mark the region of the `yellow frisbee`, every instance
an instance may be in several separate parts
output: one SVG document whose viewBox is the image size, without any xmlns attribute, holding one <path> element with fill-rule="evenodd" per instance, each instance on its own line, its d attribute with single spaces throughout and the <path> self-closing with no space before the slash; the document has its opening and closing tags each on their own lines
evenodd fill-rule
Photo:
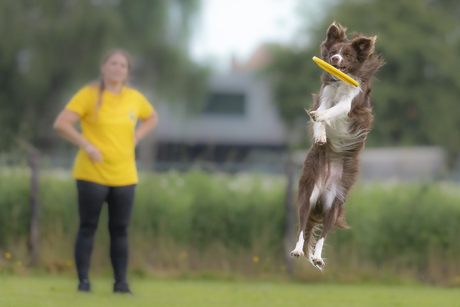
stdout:
<svg viewBox="0 0 460 307">
<path fill-rule="evenodd" d="M 313 59 L 317 64 L 319 66 L 324 70 L 328 72 L 337 77 L 343 81 L 351 85 L 358 87 L 359 83 L 352 78 L 346 74 L 342 72 L 326 62 L 314 56 Z"/>
</svg>

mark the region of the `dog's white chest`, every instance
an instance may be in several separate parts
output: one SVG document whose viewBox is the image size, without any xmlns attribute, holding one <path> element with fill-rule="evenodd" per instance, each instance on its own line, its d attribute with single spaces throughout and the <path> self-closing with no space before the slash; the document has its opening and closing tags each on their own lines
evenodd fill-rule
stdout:
<svg viewBox="0 0 460 307">
<path fill-rule="evenodd" d="M 349 104 L 351 107 L 351 101 L 360 93 L 360 88 L 349 85 L 343 82 L 333 82 L 323 88 L 321 95 L 320 105 L 320 109 L 325 110 L 337 105 L 341 103 L 345 105 Z"/>
<path fill-rule="evenodd" d="M 326 86 L 322 89 L 318 111 L 322 111 L 326 115 L 325 128 L 326 138 L 334 151 L 339 152 L 346 150 L 356 142 L 356 134 L 351 135 L 349 132 L 349 128 L 351 120 L 348 116 L 353 99 L 359 94 L 361 88 L 352 86 L 342 82 L 335 82 Z"/>
</svg>

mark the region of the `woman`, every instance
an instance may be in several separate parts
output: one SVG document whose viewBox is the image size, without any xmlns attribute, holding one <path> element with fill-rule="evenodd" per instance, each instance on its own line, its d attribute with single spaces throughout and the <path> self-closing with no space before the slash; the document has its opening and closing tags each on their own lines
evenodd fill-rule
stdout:
<svg viewBox="0 0 460 307">
<path fill-rule="evenodd" d="M 53 126 L 63 138 L 80 147 L 74 164 L 73 175 L 76 179 L 80 223 L 75 245 L 75 260 L 79 280 L 78 291 L 90 292 L 91 288 L 88 274 L 95 233 L 103 203 L 107 201 L 109 214 L 110 255 L 115 281 L 113 291 L 132 294 L 127 283 L 126 275 L 128 260 L 128 251 L 127 232 L 138 178 L 135 160 L 135 146 L 157 123 L 157 113 L 141 93 L 125 86 L 130 67 L 127 54 L 119 49 L 108 54 L 101 67 L 101 81 L 84 87 L 72 98 L 65 108 L 58 116 Z M 78 132 L 74 126 L 80 120 L 82 133 Z M 141 124 L 136 128 L 137 119 L 141 119 Z"/>
</svg>

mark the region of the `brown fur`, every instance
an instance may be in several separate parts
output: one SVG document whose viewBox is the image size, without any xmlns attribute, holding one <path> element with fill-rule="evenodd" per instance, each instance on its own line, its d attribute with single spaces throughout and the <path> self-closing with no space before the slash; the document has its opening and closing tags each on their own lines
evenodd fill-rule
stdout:
<svg viewBox="0 0 460 307">
<path fill-rule="evenodd" d="M 366 137 L 371 128 L 373 118 L 370 98 L 372 77 L 385 62 L 378 55 L 374 55 L 374 45 L 377 37 L 366 37 L 360 34 L 354 33 L 351 40 L 346 37 L 346 28 L 334 22 L 328 29 L 326 38 L 321 45 L 321 58 L 332 65 L 337 63 L 330 57 L 341 49 L 344 56 L 343 67 L 345 72 L 359 78 L 361 91 L 352 101 L 351 108 L 348 114 L 350 134 L 357 134 L 351 145 L 341 152 L 330 146 L 329 135 L 325 144 L 315 142 L 313 138 L 313 143 L 305 160 L 301 177 L 299 181 L 298 204 L 299 229 L 297 239 L 304 230 L 305 247 L 308 247 L 309 252 L 313 251 L 317 240 L 315 233 L 322 224 L 322 232 L 320 237 L 325 239 L 329 231 L 335 226 L 341 228 L 350 228 L 345 221 L 345 211 L 343 207 L 349 191 L 357 179 L 359 170 L 359 155 L 364 146 Z M 335 197 L 329 210 L 323 211 L 323 201 L 320 196 L 315 204 L 310 204 L 310 200 L 314 187 L 320 179 L 324 182 L 331 176 L 329 172 L 332 161 L 339 161 L 343 167 L 343 171 L 337 180 L 344 197 Z M 321 78 L 322 84 L 320 94 L 313 95 L 313 104 L 308 112 L 317 110 L 321 102 L 321 95 L 323 88 L 335 82 L 339 82 L 327 72 L 323 72 Z"/>
</svg>

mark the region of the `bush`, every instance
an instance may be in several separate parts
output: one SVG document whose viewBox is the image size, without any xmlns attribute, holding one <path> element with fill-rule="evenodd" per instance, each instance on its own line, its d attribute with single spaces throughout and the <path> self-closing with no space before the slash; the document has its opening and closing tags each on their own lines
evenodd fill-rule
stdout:
<svg viewBox="0 0 460 307">
<path fill-rule="evenodd" d="M 242 174 L 238 175 L 208 174 L 202 172 L 142 174 L 137 190 L 130 231 L 132 269 L 143 274 L 162 271 L 183 274 L 202 272 L 257 274 L 267 272 L 281 274 L 284 266 L 285 181 L 283 177 Z M 335 230 L 328 237 L 324 251 L 327 261 L 326 270 L 346 272 L 347 278 L 355 279 L 370 273 L 375 277 L 380 275 L 403 276 L 437 283 L 453 280 L 460 275 L 458 235 L 460 231 L 460 194 L 457 186 L 440 183 L 418 184 L 358 183 L 352 190 L 346 204 L 347 220 L 351 230 Z M 67 173 L 45 173 L 41 175 L 40 198 L 41 213 L 40 220 L 42 258 L 45 267 L 57 271 L 73 258 L 73 244 L 78 225 L 75 182 Z M 29 174 L 21 170 L 2 170 L 0 177 L 0 251 L 14 253 L 27 238 L 29 220 Z M 102 214 L 96 242 L 93 267 L 110 270 L 107 259 L 108 243 L 106 208 Z M 311 273 L 306 262 L 296 260 L 296 275 L 309 279 Z M 296 238 L 291 239 L 294 248 Z"/>
<path fill-rule="evenodd" d="M 432 282 L 442 274 L 445 283 L 447 278 L 456 278 L 460 272 L 458 262 L 460 254 L 460 246 L 457 241 L 460 233 L 460 208 L 459 204 L 460 196 L 457 185 L 437 184 L 389 184 L 359 185 L 352 192 L 346 205 L 348 222 L 352 228 L 348 231 L 338 231 L 328 242 L 339 255 L 353 255 L 357 260 L 356 266 L 364 266 L 370 263 L 374 266 L 398 274 L 409 271 L 419 279 Z"/>
</svg>

